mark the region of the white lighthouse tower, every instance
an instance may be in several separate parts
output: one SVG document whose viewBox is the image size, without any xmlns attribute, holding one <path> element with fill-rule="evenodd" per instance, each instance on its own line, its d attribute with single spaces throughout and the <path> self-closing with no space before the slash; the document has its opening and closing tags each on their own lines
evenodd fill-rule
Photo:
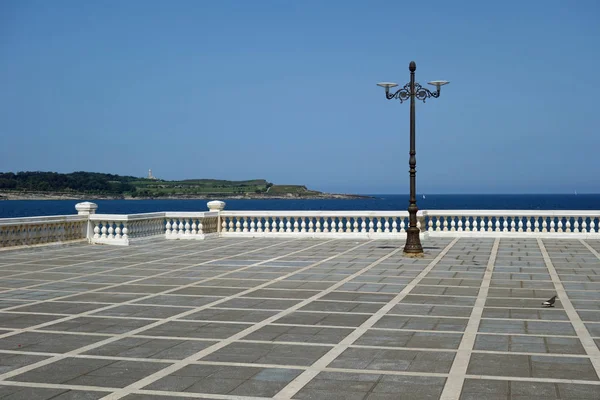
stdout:
<svg viewBox="0 0 600 400">
<path fill-rule="evenodd" d="M 150 170 L 149 168 L 148 175 L 147 179 L 156 180 L 157 178 L 153 176 L 151 168 Z"/>
</svg>

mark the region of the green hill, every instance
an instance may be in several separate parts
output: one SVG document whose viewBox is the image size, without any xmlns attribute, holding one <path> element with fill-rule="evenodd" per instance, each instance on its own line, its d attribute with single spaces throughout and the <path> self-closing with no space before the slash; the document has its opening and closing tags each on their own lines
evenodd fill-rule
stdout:
<svg viewBox="0 0 600 400">
<path fill-rule="evenodd" d="M 87 172 L 75 172 L 67 174 L 35 171 L 36 172 L 0 173 L 0 191 L 9 192 L 33 192 L 63 194 L 82 194 L 129 197 L 170 197 L 174 196 L 187 197 L 221 196 L 223 197 L 245 195 L 262 196 L 309 196 L 321 194 L 321 192 L 309 190 L 305 186 L 297 185 L 274 185 L 264 179 L 259 179 L 236 181 L 209 179 L 191 179 L 172 181 Z"/>
</svg>

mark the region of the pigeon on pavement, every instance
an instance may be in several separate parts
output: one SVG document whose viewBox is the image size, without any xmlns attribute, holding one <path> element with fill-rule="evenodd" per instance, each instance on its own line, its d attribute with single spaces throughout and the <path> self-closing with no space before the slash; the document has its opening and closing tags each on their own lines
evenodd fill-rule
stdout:
<svg viewBox="0 0 600 400">
<path fill-rule="evenodd" d="M 554 296 L 548 300 L 543 302 L 542 305 L 542 306 L 547 307 L 554 307 L 554 304 L 556 300 L 557 296 L 556 295 Z"/>
</svg>

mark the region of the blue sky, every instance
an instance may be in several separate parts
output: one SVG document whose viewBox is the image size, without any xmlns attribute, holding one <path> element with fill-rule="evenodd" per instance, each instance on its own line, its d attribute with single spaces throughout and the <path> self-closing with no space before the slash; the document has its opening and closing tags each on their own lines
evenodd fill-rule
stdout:
<svg viewBox="0 0 600 400">
<path fill-rule="evenodd" d="M 600 193 L 600 113 L 598 96 L 600 92 L 600 4 L 596 1 L 339 1 L 306 0 L 202 1 L 47 1 L 7 0 L 0 2 L 0 172 L 34 170 L 69 172 L 80 170 L 144 176 L 151 167 L 156 176 L 167 179 L 214 178 L 235 180 L 261 178 L 280 184 L 303 184 L 322 191 L 360 193 L 408 193 L 409 105 L 386 100 L 377 81 L 409 82 L 408 62 L 417 61 L 416 81 L 449 80 L 440 98 L 417 104 L 417 192 L 435 193 Z"/>
</svg>

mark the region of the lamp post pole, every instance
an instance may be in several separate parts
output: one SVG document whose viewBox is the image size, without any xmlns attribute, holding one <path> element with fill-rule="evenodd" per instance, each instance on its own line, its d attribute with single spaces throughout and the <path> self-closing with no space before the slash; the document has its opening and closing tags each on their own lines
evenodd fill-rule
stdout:
<svg viewBox="0 0 600 400">
<path fill-rule="evenodd" d="M 409 226 L 407 230 L 407 238 L 403 253 L 420 254 L 424 252 L 420 241 L 419 230 L 417 227 L 417 216 L 418 208 L 416 202 L 416 176 L 415 121 L 415 77 L 416 63 L 413 61 L 409 64 L 410 76 L 410 145 L 409 156 L 410 194 L 408 211 L 409 213 Z"/>
<path fill-rule="evenodd" d="M 409 226 L 407 229 L 407 237 L 404 249 L 404 253 L 415 255 L 423 254 L 423 249 L 420 240 L 420 231 L 417 225 L 417 216 L 418 208 L 416 202 L 416 153 L 415 144 L 416 140 L 415 133 L 415 99 L 425 102 L 426 98 L 436 98 L 440 96 L 440 87 L 450 82 L 444 81 L 433 81 L 428 83 L 436 87 L 436 91 L 432 92 L 415 82 L 416 63 L 412 60 L 409 65 L 410 77 L 410 82 L 394 93 L 390 93 L 390 89 L 399 85 L 388 82 L 378 83 L 378 86 L 384 87 L 386 92 L 386 96 L 387 100 L 398 99 L 401 103 L 410 97 L 410 143 L 409 158 L 410 192 L 408 212 L 409 212 Z"/>
</svg>

